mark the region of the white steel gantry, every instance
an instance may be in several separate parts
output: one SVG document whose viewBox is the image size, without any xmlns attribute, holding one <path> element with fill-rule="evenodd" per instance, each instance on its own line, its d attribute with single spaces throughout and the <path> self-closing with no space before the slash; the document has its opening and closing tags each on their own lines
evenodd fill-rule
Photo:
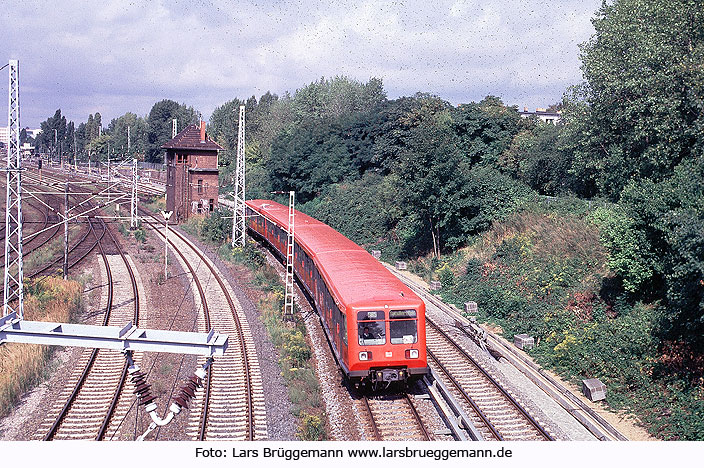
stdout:
<svg viewBox="0 0 704 468">
<path fill-rule="evenodd" d="M 293 321 L 294 315 L 294 300 L 293 296 L 294 276 L 294 241 L 295 219 L 295 212 L 294 208 L 295 200 L 295 191 L 289 191 L 289 214 L 287 242 L 286 286 L 285 295 L 284 320 Z"/>
<path fill-rule="evenodd" d="M 245 217 L 246 213 L 245 206 L 245 112 L 245 106 L 240 106 L 239 111 L 239 121 L 236 168 L 234 198 L 232 237 L 232 247 L 238 246 L 245 247 Z"/>
<path fill-rule="evenodd" d="M 8 130 L 6 176 L 6 180 L 5 245 L 4 278 L 4 294 L 3 317 L 13 313 L 21 320 L 24 314 L 23 301 L 24 297 L 23 284 L 22 225 L 21 194 L 21 157 L 19 140 L 20 134 L 19 72 L 19 60 L 9 60 L 9 67 Z"/>
</svg>

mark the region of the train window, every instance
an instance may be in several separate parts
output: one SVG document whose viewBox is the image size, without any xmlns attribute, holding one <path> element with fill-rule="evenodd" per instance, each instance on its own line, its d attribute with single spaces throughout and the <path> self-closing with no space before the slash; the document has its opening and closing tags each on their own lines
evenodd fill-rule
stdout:
<svg viewBox="0 0 704 468">
<path fill-rule="evenodd" d="M 358 329 L 359 345 L 382 345 L 386 343 L 386 338 L 385 315 L 383 311 L 362 311 L 358 313 Z"/>
<path fill-rule="evenodd" d="M 416 311 L 411 309 L 412 310 L 393 310 L 389 312 L 390 326 L 390 340 L 391 344 L 411 344 L 417 342 L 417 328 Z"/>
</svg>

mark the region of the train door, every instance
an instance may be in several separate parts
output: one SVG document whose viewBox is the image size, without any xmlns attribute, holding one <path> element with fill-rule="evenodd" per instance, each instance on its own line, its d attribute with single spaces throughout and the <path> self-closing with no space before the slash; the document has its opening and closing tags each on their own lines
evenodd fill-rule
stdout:
<svg viewBox="0 0 704 468">
<path fill-rule="evenodd" d="M 347 314 L 340 311 L 341 315 L 341 332 L 340 330 L 341 338 L 341 353 L 343 362 L 349 363 L 348 350 L 348 337 Z"/>
</svg>

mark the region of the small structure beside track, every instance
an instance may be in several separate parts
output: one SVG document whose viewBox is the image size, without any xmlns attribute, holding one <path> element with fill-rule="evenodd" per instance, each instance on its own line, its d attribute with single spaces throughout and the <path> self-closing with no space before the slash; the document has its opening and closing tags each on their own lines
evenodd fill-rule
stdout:
<svg viewBox="0 0 704 468">
<path fill-rule="evenodd" d="M 193 214 L 202 214 L 212 212 L 217 204 L 218 196 L 218 152 L 223 149 L 220 145 L 209 139 L 206 133 L 205 122 L 201 121 L 198 127 L 194 124 L 190 125 L 162 146 L 166 151 L 166 211 L 173 211 L 175 215 L 169 222 L 175 224 L 185 221 Z"/>
</svg>

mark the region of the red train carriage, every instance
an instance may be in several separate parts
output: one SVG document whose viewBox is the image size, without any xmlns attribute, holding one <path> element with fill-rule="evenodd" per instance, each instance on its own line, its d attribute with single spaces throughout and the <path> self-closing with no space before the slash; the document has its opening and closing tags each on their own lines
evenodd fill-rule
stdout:
<svg viewBox="0 0 704 468">
<path fill-rule="evenodd" d="M 428 373 L 425 337 L 425 303 L 394 276 L 366 251 L 327 225 L 300 212 L 295 213 L 295 227 L 294 269 L 299 282 L 314 302 L 339 364 L 350 380 L 356 384 L 369 383 L 375 386 L 396 381 L 405 382 Z M 281 257 L 285 259 L 288 221 L 288 207 L 269 200 L 247 201 L 248 227 L 253 236 L 264 239 Z"/>
</svg>

